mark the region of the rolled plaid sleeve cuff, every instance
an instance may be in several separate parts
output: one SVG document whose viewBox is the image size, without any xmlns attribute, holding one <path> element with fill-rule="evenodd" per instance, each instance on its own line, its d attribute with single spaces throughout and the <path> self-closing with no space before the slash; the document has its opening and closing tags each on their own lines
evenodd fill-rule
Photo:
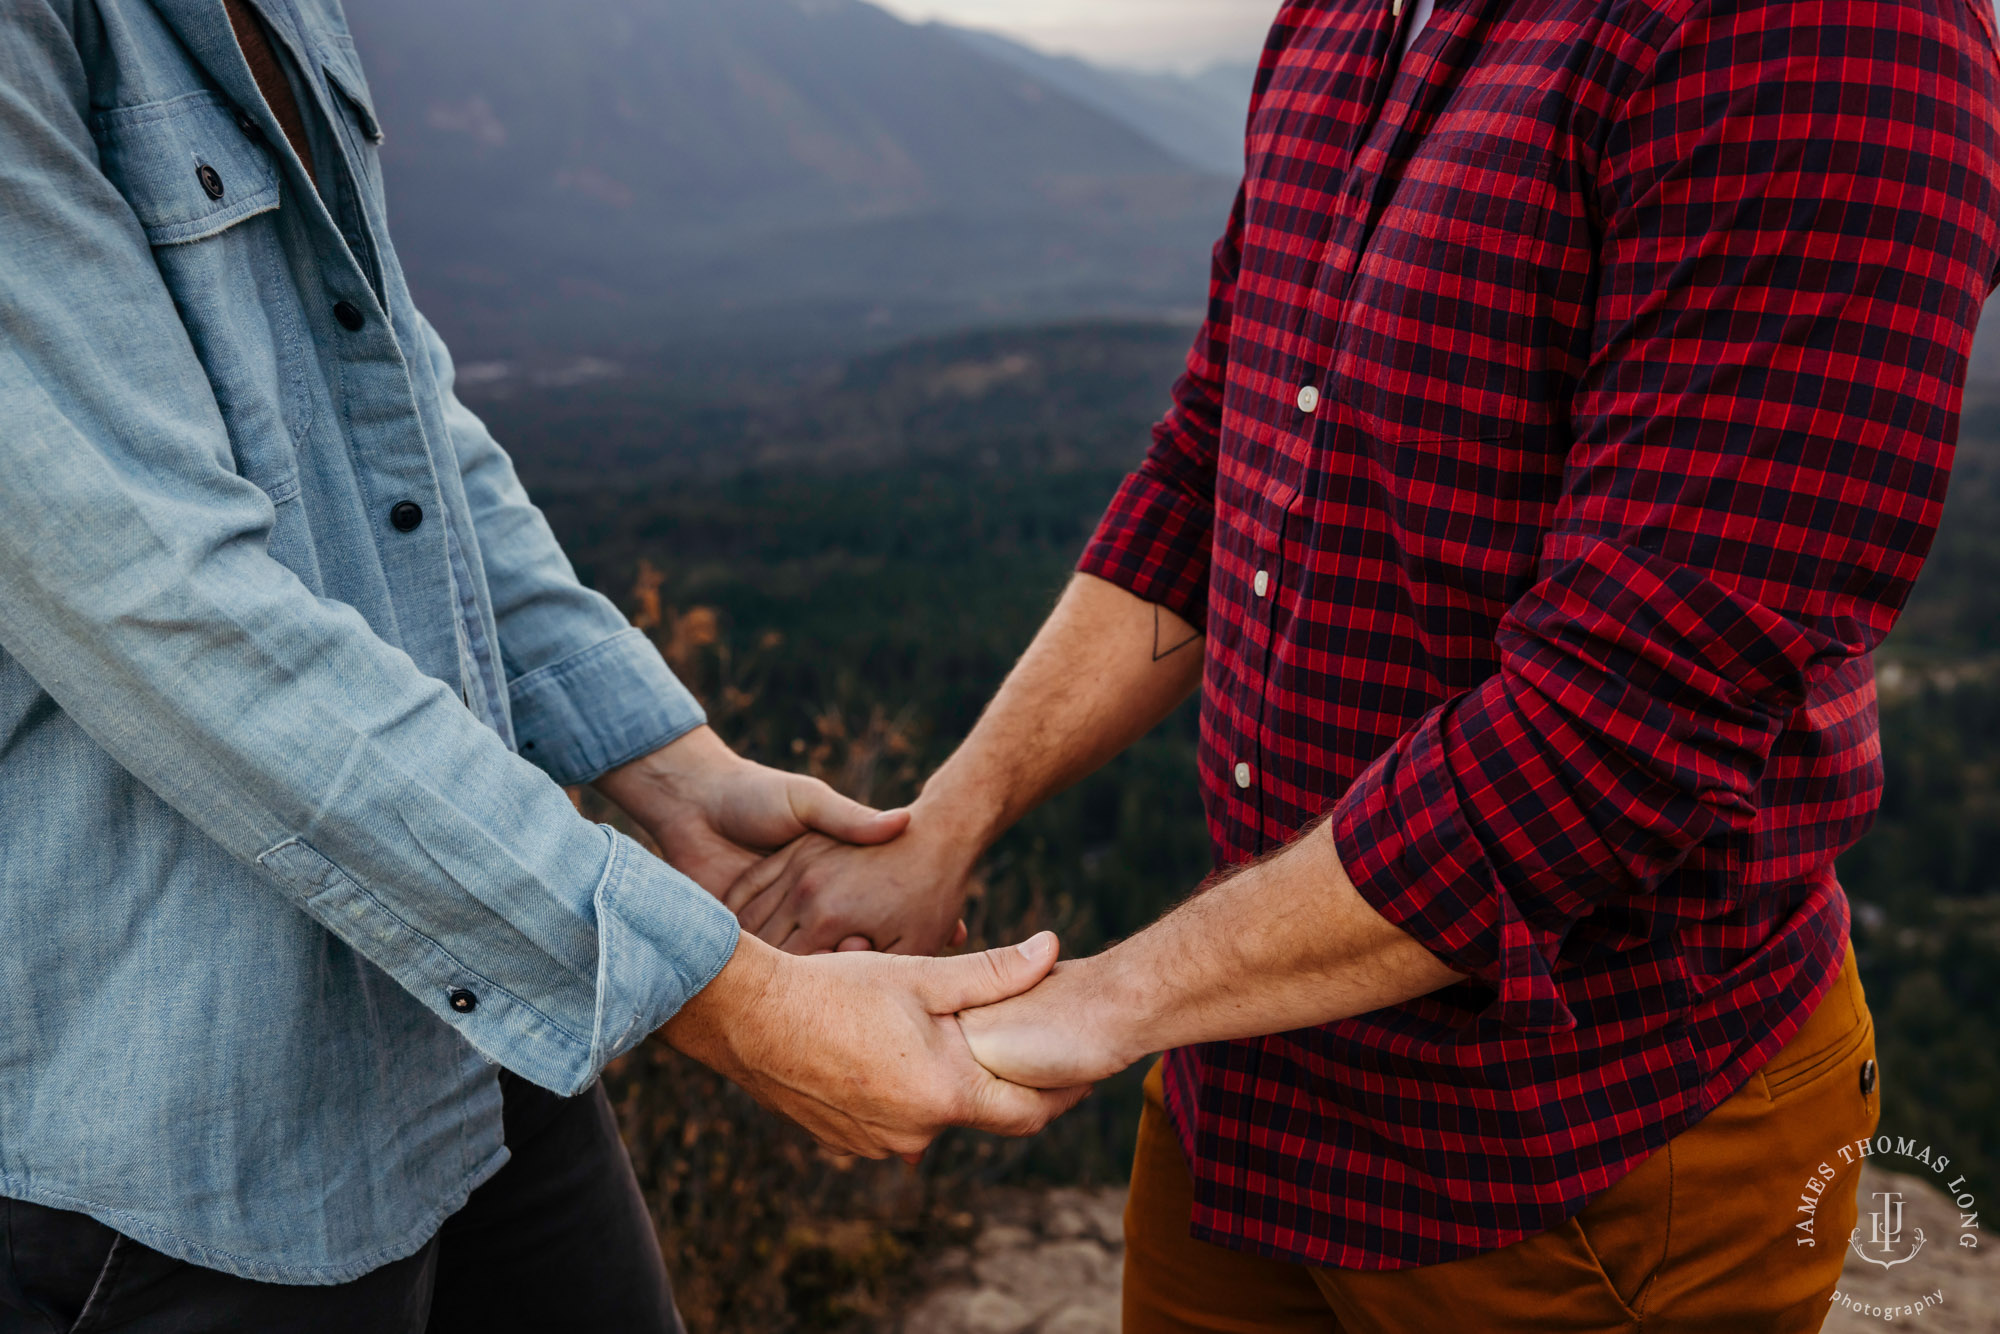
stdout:
<svg viewBox="0 0 2000 1334">
<path fill-rule="evenodd" d="M 1077 565 L 1078 571 L 1110 582 L 1146 601 L 1166 607 L 1199 628 L 1205 621 L 1215 512 L 1211 501 L 1194 497 L 1148 469 L 1142 469 L 1127 476 Z"/>
<path fill-rule="evenodd" d="M 639 630 L 628 630 L 515 680 L 508 689 L 520 754 L 564 786 L 586 783 L 619 766 L 671 743 L 707 721 L 701 705 L 669 668 L 652 642 Z"/>
<path fill-rule="evenodd" d="M 1561 936 L 1532 927 L 1503 885 L 1463 813 L 1460 796 L 1447 762 L 1442 708 L 1401 739 L 1354 783 L 1335 808 L 1330 827 L 1342 866 L 1366 902 L 1448 965 L 1493 989 L 1497 1000 L 1482 1016 L 1525 1034 L 1574 1030 L 1577 1022 L 1556 989 L 1550 968 Z"/>
</svg>

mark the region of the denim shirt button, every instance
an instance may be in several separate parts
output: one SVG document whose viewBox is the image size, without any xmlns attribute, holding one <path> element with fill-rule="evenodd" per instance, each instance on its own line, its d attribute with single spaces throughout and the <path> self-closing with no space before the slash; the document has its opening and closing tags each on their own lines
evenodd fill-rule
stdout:
<svg viewBox="0 0 2000 1334">
<path fill-rule="evenodd" d="M 476 1010 L 478 1003 L 478 998 L 473 992 L 461 988 L 451 990 L 448 997 L 448 1003 L 454 1011 L 463 1014 L 469 1014 Z"/>
<path fill-rule="evenodd" d="M 424 511 L 420 505 L 407 500 L 398 503 L 390 509 L 389 518 L 392 525 L 398 532 L 408 533 L 414 531 L 423 523 Z"/>
<path fill-rule="evenodd" d="M 218 172 L 210 165 L 204 163 L 198 165 L 196 173 L 197 179 L 208 196 L 213 200 L 220 200 L 225 192 L 225 186 Z"/>
<path fill-rule="evenodd" d="M 340 325 L 350 332 L 359 332 L 366 324 L 366 317 L 360 308 L 350 302 L 344 300 L 337 303 L 333 309 L 333 314 Z"/>
<path fill-rule="evenodd" d="M 253 142 L 262 143 L 266 140 L 262 129 L 246 111 L 239 109 L 235 113 L 235 121 L 240 131 Z"/>
</svg>

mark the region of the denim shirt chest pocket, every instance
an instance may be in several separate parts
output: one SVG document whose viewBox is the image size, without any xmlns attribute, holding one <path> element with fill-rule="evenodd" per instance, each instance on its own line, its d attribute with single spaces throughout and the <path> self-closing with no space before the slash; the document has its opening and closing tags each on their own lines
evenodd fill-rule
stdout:
<svg viewBox="0 0 2000 1334">
<path fill-rule="evenodd" d="M 101 111 L 91 118 L 103 170 L 129 203 L 151 247 L 221 409 L 241 475 L 261 487 L 280 508 L 299 495 L 298 443 L 309 429 L 315 401 L 311 388 L 313 356 L 279 228 L 281 194 L 279 170 L 261 141 L 240 126 L 234 109 L 217 92 L 199 91 L 169 100 Z"/>
</svg>

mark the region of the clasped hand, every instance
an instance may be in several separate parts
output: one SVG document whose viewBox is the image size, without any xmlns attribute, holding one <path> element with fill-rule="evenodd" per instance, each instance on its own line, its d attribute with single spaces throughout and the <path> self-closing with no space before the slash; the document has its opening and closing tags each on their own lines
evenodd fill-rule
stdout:
<svg viewBox="0 0 2000 1334">
<path fill-rule="evenodd" d="M 876 949 L 886 953 L 928 955 L 963 942 L 966 929 L 960 919 L 977 842 L 934 820 L 912 823 L 900 838 L 859 847 L 824 835 L 808 835 L 744 871 L 721 895 L 746 931 L 793 954 Z M 1022 994 L 963 1011 L 958 1018 L 972 1054 L 986 1070 L 1014 1084 L 1060 1091 L 1088 1085 L 1125 1068 L 1140 1056 L 1118 1039 L 1125 1026 L 1109 991 L 1109 975 L 1101 960 L 1078 960 L 1060 964 L 1047 979 Z"/>
<path fill-rule="evenodd" d="M 1046 977 L 1058 951 L 1054 935 L 1045 933 L 1021 945 L 950 959 L 900 957 L 860 951 L 801 958 L 780 953 L 746 934 L 729 966 L 663 1030 L 671 1043 L 737 1082 L 766 1106 L 790 1118 L 832 1150 L 870 1157 L 902 1156 L 913 1160 L 944 1128 L 961 1125 L 1013 1136 L 1031 1135 L 1086 1096 L 1088 1087 L 1035 1090 L 996 1077 L 974 1060 L 956 1015 L 1018 995 Z"/>
<path fill-rule="evenodd" d="M 1050 933 L 1015 947 L 950 960 L 852 952 L 800 958 L 842 943 L 865 948 L 878 939 L 902 955 L 930 954 L 963 934 L 957 918 L 969 861 L 941 859 L 936 839 L 903 837 L 907 812 L 878 813 L 840 796 L 817 780 L 760 766 L 736 755 L 705 727 L 605 777 L 597 785 L 645 829 L 668 860 L 792 952 L 780 953 L 746 931 L 727 967 L 662 1030 L 668 1042 L 716 1069 L 836 1151 L 872 1157 L 917 1155 L 947 1126 L 964 1125 L 1009 1135 L 1033 1134 L 1089 1092 L 1077 1083 L 1030 1088 L 998 1078 L 974 1059 L 956 1014 L 976 1011 L 1037 986 L 1055 963 L 1058 942 Z M 853 906 L 843 897 L 856 880 L 870 888 Z M 894 854 L 851 865 L 849 859 L 863 853 Z M 938 895 L 939 876 L 957 894 Z"/>
</svg>

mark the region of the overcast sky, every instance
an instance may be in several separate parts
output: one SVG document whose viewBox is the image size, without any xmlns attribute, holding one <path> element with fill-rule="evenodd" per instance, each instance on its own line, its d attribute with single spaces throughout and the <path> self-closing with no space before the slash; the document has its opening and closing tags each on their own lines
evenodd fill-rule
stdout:
<svg viewBox="0 0 2000 1334">
<path fill-rule="evenodd" d="M 949 22 L 997 30 L 1047 50 L 1079 55 L 1099 62 L 1152 67 L 1193 68 L 1223 60 L 1253 60 L 1278 6 L 1278 0 L 875 0 L 888 9 L 912 19 L 938 18 Z"/>
</svg>

